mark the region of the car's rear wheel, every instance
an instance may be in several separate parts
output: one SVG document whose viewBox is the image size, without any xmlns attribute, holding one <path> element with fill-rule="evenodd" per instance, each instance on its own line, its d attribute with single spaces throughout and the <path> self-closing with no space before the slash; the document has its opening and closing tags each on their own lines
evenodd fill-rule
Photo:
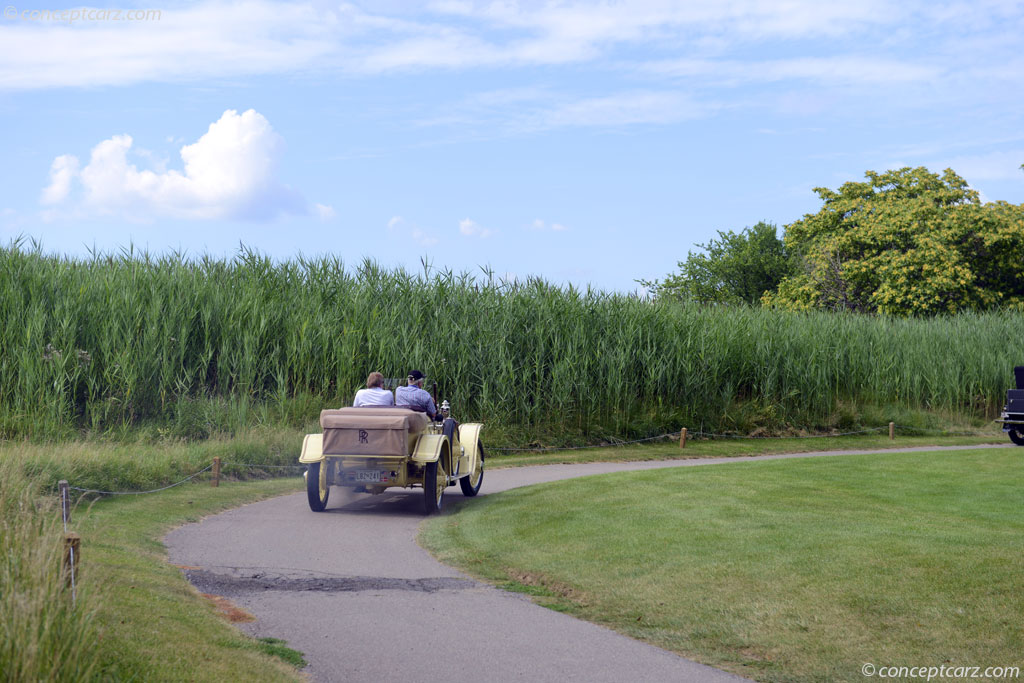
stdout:
<svg viewBox="0 0 1024 683">
<path fill-rule="evenodd" d="M 484 459 L 484 454 L 483 443 L 478 441 L 477 447 L 479 454 L 476 465 L 469 476 L 461 478 L 459 481 L 464 496 L 468 497 L 472 497 L 477 495 L 481 487 L 483 479 Z"/>
<path fill-rule="evenodd" d="M 1016 429 L 1010 429 L 1008 432 L 1009 437 L 1013 443 L 1019 446 L 1024 446 L 1024 436 L 1021 432 Z"/>
<path fill-rule="evenodd" d="M 326 507 L 329 495 L 329 487 L 327 479 L 327 469 L 325 461 L 310 464 L 306 475 L 307 495 L 310 509 L 315 512 L 322 512 Z"/>
<path fill-rule="evenodd" d="M 444 493 L 447 483 L 447 477 L 445 467 L 446 460 L 451 449 L 446 441 L 442 446 L 441 454 L 437 461 L 428 463 L 425 466 L 423 487 L 424 491 L 424 513 L 429 515 L 440 511 Z"/>
</svg>

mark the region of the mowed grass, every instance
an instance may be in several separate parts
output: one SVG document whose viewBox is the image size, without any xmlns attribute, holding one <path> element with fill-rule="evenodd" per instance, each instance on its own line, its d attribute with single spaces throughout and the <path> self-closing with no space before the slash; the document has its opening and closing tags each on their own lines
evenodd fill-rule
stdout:
<svg viewBox="0 0 1024 683">
<path fill-rule="evenodd" d="M 540 603 L 613 628 L 625 634 L 742 675 L 769 681 L 862 681 L 861 665 L 1022 665 L 1024 594 L 1024 450 L 1008 448 L 972 451 L 887 454 L 743 463 L 597 476 L 530 487 L 478 499 L 426 526 L 421 540 L 443 560 L 509 588 L 532 593 Z"/>
</svg>

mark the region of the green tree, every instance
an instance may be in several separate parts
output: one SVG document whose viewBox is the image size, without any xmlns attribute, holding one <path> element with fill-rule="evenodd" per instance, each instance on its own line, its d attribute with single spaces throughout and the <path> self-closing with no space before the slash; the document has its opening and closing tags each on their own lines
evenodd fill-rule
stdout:
<svg viewBox="0 0 1024 683">
<path fill-rule="evenodd" d="M 825 188 L 814 189 L 824 202 L 821 209 L 786 227 L 785 246 L 800 262 L 799 271 L 782 281 L 777 291 L 763 297 L 764 304 L 791 309 L 823 308 L 900 315 L 930 315 L 961 310 L 1024 306 L 1024 279 L 1020 276 L 1024 258 L 1024 207 L 1001 202 L 984 204 L 962 178 L 948 168 L 941 176 L 921 167 L 866 173 L 867 182 L 847 182 L 836 191 Z"/>
<path fill-rule="evenodd" d="M 765 292 L 774 291 L 784 277 L 794 272 L 791 259 L 787 255 L 783 241 L 777 237 L 775 226 L 763 221 L 738 233 L 718 231 L 719 239 L 696 245 L 703 253 L 690 251 L 685 261 L 678 262 L 679 272 L 668 276 L 663 282 L 639 281 L 660 298 L 694 301 L 703 303 L 758 304 Z"/>
</svg>

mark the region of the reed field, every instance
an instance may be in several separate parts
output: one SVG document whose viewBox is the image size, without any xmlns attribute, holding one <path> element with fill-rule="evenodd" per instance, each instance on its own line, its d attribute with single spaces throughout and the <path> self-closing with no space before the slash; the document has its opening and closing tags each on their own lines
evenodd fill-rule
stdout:
<svg viewBox="0 0 1024 683">
<path fill-rule="evenodd" d="M 1024 363 L 1024 314 L 1011 312 L 973 313 L 929 319 L 906 319 L 652 302 L 628 295 L 556 286 L 539 279 L 516 282 L 428 268 L 421 274 L 385 269 L 368 260 L 349 268 L 334 256 L 276 262 L 244 248 L 234 259 L 119 253 L 73 260 L 14 243 L 0 250 L 0 439 L 57 439 L 80 434 L 109 434 L 150 424 L 157 433 L 191 439 L 267 423 L 299 427 L 314 423 L 321 408 L 348 404 L 371 370 L 401 378 L 412 368 L 423 369 L 462 420 L 484 420 L 508 443 L 527 444 L 536 433 L 561 434 L 568 441 L 642 437 L 680 429 L 738 432 L 841 429 L 890 418 L 894 412 L 926 411 L 978 421 L 996 416 L 1012 378 L 1012 366 Z"/>
</svg>

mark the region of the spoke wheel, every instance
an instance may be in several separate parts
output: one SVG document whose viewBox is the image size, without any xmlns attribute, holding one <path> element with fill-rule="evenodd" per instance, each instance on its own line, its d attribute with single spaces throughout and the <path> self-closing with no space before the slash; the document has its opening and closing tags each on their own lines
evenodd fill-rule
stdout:
<svg viewBox="0 0 1024 683">
<path fill-rule="evenodd" d="M 424 513 L 429 515 L 440 511 L 444 493 L 447 483 L 447 476 L 444 463 L 448 458 L 450 451 L 449 445 L 446 441 L 442 446 L 440 457 L 436 462 L 426 463 L 423 486 L 424 492 Z"/>
<path fill-rule="evenodd" d="M 308 469 L 306 477 L 307 491 L 307 496 L 310 508 L 313 512 L 322 512 L 326 507 L 329 495 L 329 485 L 327 479 L 327 464 L 325 461 L 311 464 Z"/>
<path fill-rule="evenodd" d="M 467 477 L 463 477 L 459 481 L 464 496 L 469 497 L 477 496 L 482 484 L 484 471 L 484 450 L 482 442 L 478 442 L 478 446 L 479 456 L 471 474 Z"/>
<path fill-rule="evenodd" d="M 1024 446 L 1024 436 L 1021 432 L 1016 429 L 1010 429 L 1008 432 L 1009 437 L 1013 443 L 1019 446 Z"/>
</svg>

